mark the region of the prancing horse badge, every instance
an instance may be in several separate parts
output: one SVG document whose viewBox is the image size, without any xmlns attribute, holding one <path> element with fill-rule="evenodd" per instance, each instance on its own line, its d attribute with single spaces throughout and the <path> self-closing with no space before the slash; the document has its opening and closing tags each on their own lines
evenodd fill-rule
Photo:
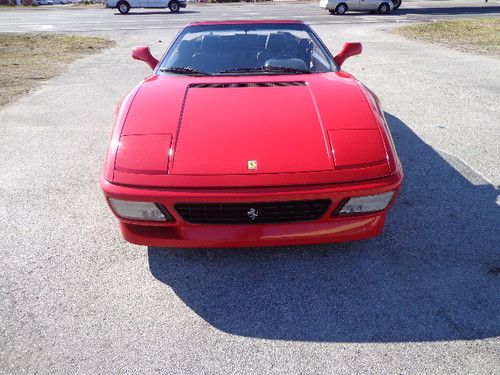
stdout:
<svg viewBox="0 0 500 375">
<path fill-rule="evenodd" d="M 248 160 L 247 165 L 248 170 L 256 170 L 257 168 L 257 161 L 255 160 Z"/>
</svg>

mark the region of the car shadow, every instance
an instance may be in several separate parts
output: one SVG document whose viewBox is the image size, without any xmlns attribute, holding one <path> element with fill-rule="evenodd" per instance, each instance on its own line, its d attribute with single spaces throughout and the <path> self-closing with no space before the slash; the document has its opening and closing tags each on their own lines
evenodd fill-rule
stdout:
<svg viewBox="0 0 500 375">
<path fill-rule="evenodd" d="M 467 14 L 480 15 L 495 14 L 500 12 L 500 6 L 495 6 L 485 3 L 481 6 L 445 7 L 433 7 L 411 8 L 405 8 L 403 7 L 393 11 L 394 14 L 404 14 L 402 15 L 411 14 L 434 15 L 458 15 Z"/>
<path fill-rule="evenodd" d="M 359 242 L 295 247 L 220 249 L 170 249 L 149 247 L 148 252 L 150 270 L 155 278 L 169 286 L 185 304 L 214 327 L 231 334 L 257 338 L 333 342 L 407 342 L 480 339 L 500 335 L 500 267 L 500 212 L 497 200 L 498 190 L 457 159 L 437 151 L 428 145 L 395 116 L 386 113 L 405 171 L 405 182 L 399 199 L 388 217 L 385 232 L 377 238 Z"/>
<path fill-rule="evenodd" d="M 133 16 L 150 15 L 169 14 L 173 16 L 177 15 L 188 14 L 200 13 L 200 11 L 185 10 L 182 10 L 176 13 L 174 13 L 167 9 L 165 10 L 161 9 L 163 10 L 153 11 L 130 11 L 130 12 L 126 14 L 122 14 L 119 12 L 115 12 L 114 15 L 125 16 Z"/>
</svg>

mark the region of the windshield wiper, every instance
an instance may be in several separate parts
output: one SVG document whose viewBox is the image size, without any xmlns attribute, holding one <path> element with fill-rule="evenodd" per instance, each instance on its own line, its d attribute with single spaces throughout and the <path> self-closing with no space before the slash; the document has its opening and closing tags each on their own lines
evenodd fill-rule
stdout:
<svg viewBox="0 0 500 375">
<path fill-rule="evenodd" d="M 169 72 L 173 73 L 191 75 L 209 76 L 213 75 L 206 72 L 196 70 L 190 67 L 170 67 L 168 68 L 160 68 L 161 73 L 162 72 Z"/>
<path fill-rule="evenodd" d="M 305 69 L 294 68 L 282 66 L 263 66 L 259 67 L 239 68 L 235 68 L 227 69 L 220 72 L 222 73 L 226 73 L 249 72 L 269 72 L 271 73 L 276 72 L 281 72 L 293 74 L 310 74 L 310 71 Z"/>
<path fill-rule="evenodd" d="M 265 66 L 267 67 L 263 67 L 265 71 L 274 72 L 274 71 L 279 72 L 285 72 L 295 74 L 309 74 L 310 72 L 309 70 L 305 69 L 295 68 L 283 66 Z"/>
</svg>

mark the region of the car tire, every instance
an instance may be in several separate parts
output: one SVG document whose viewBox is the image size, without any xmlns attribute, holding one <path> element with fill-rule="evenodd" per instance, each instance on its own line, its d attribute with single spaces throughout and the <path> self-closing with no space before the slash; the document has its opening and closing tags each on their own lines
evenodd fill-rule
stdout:
<svg viewBox="0 0 500 375">
<path fill-rule="evenodd" d="M 382 14 L 386 14 L 389 13 L 390 9 L 390 5 L 387 3 L 383 3 L 379 6 L 378 11 L 378 13 Z"/>
<path fill-rule="evenodd" d="M 330 14 L 334 15 L 336 12 L 334 9 L 330 9 L 328 10 Z"/>
<path fill-rule="evenodd" d="M 395 10 L 399 8 L 401 6 L 402 2 L 402 0 L 392 0 L 392 1 L 394 5 L 393 9 Z"/>
<path fill-rule="evenodd" d="M 339 15 L 342 15 L 346 13 L 348 9 L 347 4 L 344 3 L 339 3 L 335 9 L 335 13 Z"/>
<path fill-rule="evenodd" d="M 180 11 L 180 4 L 176 1 L 171 1 L 168 6 L 168 7 L 172 13 L 176 13 Z"/>
<path fill-rule="evenodd" d="M 121 1 L 117 3 L 117 8 L 121 14 L 127 14 L 130 10 L 130 5 L 125 1 Z"/>
</svg>

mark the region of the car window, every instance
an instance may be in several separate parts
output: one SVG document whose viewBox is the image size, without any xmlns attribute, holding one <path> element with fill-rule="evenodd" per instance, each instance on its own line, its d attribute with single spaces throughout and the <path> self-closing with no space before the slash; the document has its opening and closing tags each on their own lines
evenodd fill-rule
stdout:
<svg viewBox="0 0 500 375">
<path fill-rule="evenodd" d="M 301 73 L 317 73 L 335 70 L 335 65 L 325 48 L 307 25 L 299 24 L 226 24 L 190 26 L 183 30 L 171 47 L 160 64 L 160 71 L 173 73 L 174 68 L 184 68 L 184 74 L 189 73 L 189 68 L 194 72 L 216 75 L 280 74 Z"/>
</svg>

